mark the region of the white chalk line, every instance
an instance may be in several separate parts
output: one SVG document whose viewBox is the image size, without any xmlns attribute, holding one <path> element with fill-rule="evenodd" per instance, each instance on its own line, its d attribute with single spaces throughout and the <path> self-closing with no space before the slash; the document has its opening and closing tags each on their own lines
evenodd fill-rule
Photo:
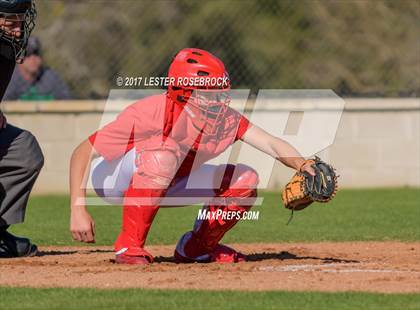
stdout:
<svg viewBox="0 0 420 310">
<path fill-rule="evenodd" d="M 276 266 L 267 266 L 257 267 L 255 271 L 278 272 L 296 272 L 300 271 L 307 272 L 314 272 L 312 271 L 331 273 L 405 273 L 416 274 L 420 275 L 420 271 L 410 270 L 381 269 L 373 269 L 351 268 L 353 267 L 343 265 L 343 263 L 329 263 L 331 264 L 316 265 L 310 264 L 298 265 Z M 333 268 L 338 266 L 342 267 L 338 269 Z"/>
</svg>

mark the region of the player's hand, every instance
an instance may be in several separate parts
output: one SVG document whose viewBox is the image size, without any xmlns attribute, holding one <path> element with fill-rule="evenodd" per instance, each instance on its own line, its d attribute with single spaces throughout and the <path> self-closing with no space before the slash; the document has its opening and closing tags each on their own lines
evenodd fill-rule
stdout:
<svg viewBox="0 0 420 310">
<path fill-rule="evenodd" d="M 312 161 L 306 161 L 300 168 L 300 172 L 306 172 L 313 176 L 317 175 L 313 167 L 311 166 L 315 163 Z"/>
<path fill-rule="evenodd" d="M 71 213 L 70 226 L 70 230 L 72 234 L 73 239 L 77 241 L 89 243 L 95 243 L 95 224 L 92 218 L 85 208 L 79 206 L 72 209 Z"/>
<path fill-rule="evenodd" d="M 7 124 L 7 120 L 6 118 L 0 110 L 0 130 L 5 128 Z"/>
</svg>

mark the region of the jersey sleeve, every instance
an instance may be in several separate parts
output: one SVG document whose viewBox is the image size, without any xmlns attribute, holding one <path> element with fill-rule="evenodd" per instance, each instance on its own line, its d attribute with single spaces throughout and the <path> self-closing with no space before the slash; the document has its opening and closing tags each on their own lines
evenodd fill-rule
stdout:
<svg viewBox="0 0 420 310">
<path fill-rule="evenodd" d="M 241 115 L 240 118 L 238 127 L 237 132 L 235 139 L 235 141 L 240 140 L 246 132 L 251 125 L 250 121 L 243 115 Z"/>
<path fill-rule="evenodd" d="M 129 106 L 118 115 L 116 119 L 109 123 L 89 137 L 89 140 L 95 150 L 103 157 L 107 160 L 111 160 L 119 158 L 135 147 L 140 142 L 152 136 L 161 135 L 163 131 L 166 112 L 166 94 L 153 95 L 139 100 Z"/>
<path fill-rule="evenodd" d="M 93 148 L 103 157 L 107 160 L 112 160 L 120 157 L 133 148 L 135 139 L 134 135 L 136 126 L 137 118 L 133 115 L 135 111 L 129 107 L 125 110 L 113 121 L 94 133 L 88 138 Z"/>
</svg>

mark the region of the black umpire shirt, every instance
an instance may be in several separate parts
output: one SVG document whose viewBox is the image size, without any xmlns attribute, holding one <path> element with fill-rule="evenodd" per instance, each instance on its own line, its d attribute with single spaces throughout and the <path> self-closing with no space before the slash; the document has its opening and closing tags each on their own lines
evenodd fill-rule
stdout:
<svg viewBox="0 0 420 310">
<path fill-rule="evenodd" d="M 13 73 L 15 65 L 15 59 L 12 47 L 5 43 L 1 42 L 0 43 L 0 103 L 2 99 L 9 83 Z"/>
</svg>

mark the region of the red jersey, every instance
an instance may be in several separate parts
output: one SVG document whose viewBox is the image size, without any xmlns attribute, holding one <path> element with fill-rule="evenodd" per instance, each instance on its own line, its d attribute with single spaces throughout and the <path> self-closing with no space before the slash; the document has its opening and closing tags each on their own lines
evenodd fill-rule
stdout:
<svg viewBox="0 0 420 310">
<path fill-rule="evenodd" d="M 135 147 L 136 143 L 147 139 L 152 136 L 167 136 L 175 140 L 179 145 L 184 159 L 177 175 L 185 175 L 205 162 L 216 157 L 244 135 L 249 126 L 249 122 L 243 115 L 229 107 L 215 135 L 200 134 L 192 125 L 188 115 L 181 106 L 172 102 L 164 93 L 139 100 L 122 111 L 115 120 L 105 126 L 90 136 L 89 141 L 97 152 L 107 160 L 113 160 L 122 156 Z"/>
</svg>

